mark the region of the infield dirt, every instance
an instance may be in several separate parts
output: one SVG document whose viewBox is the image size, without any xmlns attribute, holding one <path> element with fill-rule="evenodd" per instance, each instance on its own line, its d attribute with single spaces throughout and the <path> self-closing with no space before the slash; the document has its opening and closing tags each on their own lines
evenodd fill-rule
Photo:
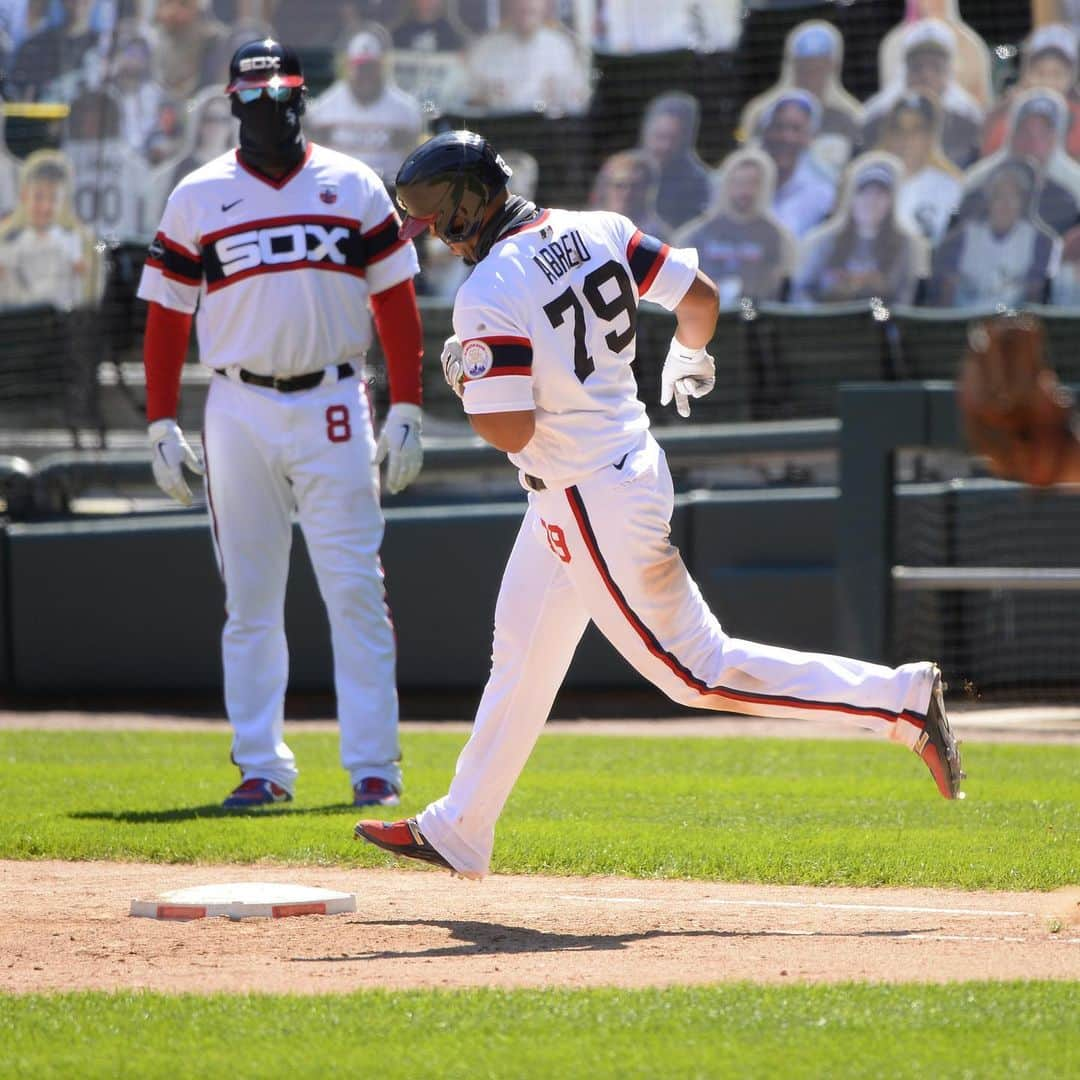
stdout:
<svg viewBox="0 0 1080 1080">
<path fill-rule="evenodd" d="M 368 988 L 661 986 L 747 980 L 763 983 L 864 981 L 887 982 L 986 979 L 1080 979 L 1080 893 L 1075 889 L 1049 894 L 900 889 L 811 888 L 618 878 L 494 876 L 478 884 L 425 868 L 375 869 L 0 861 L 0 992 L 145 989 L 170 992 L 343 992 Z M 130 901 L 189 886 L 240 881 L 290 882 L 357 893 L 358 913 L 340 916 L 166 922 L 128 916 Z M 722 719 L 703 722 L 565 724 L 557 727 L 585 734 L 730 735 L 734 734 L 862 737 L 851 729 Z M 1076 742 L 1080 736 L 1077 715 L 1028 709 L 1025 717 L 978 712 L 955 723 L 960 733 L 986 740 Z M 217 727 L 222 723 L 150 716 L 27 712 L 0 714 L 0 727 L 87 728 Z"/>
<path fill-rule="evenodd" d="M 146 989 L 170 992 L 342 992 L 367 988 L 656 986 L 750 980 L 758 983 L 1080 978 L 1080 930 L 1052 916 L 1065 910 L 1066 897 L 1040 894 L 786 887 L 609 878 L 492 877 L 477 884 L 421 868 L 355 870 L 237 866 L 180 866 L 113 863 L 0 862 L 0 992 Z M 188 886 L 233 881 L 291 882 L 357 892 L 357 914 L 234 921 L 219 918 L 180 923 L 130 917 L 129 901 Z"/>
</svg>

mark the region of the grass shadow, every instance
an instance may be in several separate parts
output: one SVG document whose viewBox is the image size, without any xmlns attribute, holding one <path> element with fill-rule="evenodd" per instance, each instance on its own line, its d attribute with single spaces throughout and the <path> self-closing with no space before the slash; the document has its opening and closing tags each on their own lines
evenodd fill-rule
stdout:
<svg viewBox="0 0 1080 1080">
<path fill-rule="evenodd" d="M 218 803 L 169 809 L 138 811 L 78 811 L 67 814 L 70 819 L 115 822 L 131 824 L 173 823 L 208 818 L 237 818 L 327 815 L 341 814 L 353 810 L 367 812 L 374 808 L 354 808 L 349 801 L 312 807 L 297 807 L 279 804 L 273 806 L 231 809 L 224 808 Z"/>
</svg>

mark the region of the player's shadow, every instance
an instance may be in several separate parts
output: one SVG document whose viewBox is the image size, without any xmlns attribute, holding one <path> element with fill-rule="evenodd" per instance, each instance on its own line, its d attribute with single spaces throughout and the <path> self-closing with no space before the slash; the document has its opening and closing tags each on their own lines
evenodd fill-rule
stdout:
<svg viewBox="0 0 1080 1080">
<path fill-rule="evenodd" d="M 165 824 L 206 818 L 271 817 L 309 815 L 338 815 L 355 809 L 350 802 L 343 802 L 311 807 L 297 807 L 286 804 L 240 809 L 226 809 L 219 803 L 169 809 L 137 811 L 85 811 L 71 812 L 67 816 L 74 819 L 116 822 L 131 824 Z M 373 808 L 364 808 L 362 812 L 367 812 Z"/>
<path fill-rule="evenodd" d="M 428 959 L 485 955 L 509 955 L 534 953 L 616 951 L 624 949 L 633 943 L 664 938 L 694 938 L 739 939 L 767 937 L 903 937 L 928 930 L 866 930 L 846 932 L 829 931 L 795 935 L 776 931 L 753 931 L 697 929 L 675 930 L 653 929 L 637 932 L 575 934 L 540 930 L 530 927 L 451 919 L 403 919 L 399 920 L 350 920 L 350 925 L 425 928 L 441 928 L 449 931 L 452 941 L 457 943 L 416 950 L 381 950 L 372 952 L 314 957 L 290 957 L 294 963 L 327 963 L 389 959 Z"/>
</svg>

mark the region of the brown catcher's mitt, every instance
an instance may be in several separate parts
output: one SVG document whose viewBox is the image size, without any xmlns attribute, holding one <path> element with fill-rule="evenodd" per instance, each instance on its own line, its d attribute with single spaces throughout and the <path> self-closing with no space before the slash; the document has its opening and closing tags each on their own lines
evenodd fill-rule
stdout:
<svg viewBox="0 0 1080 1080">
<path fill-rule="evenodd" d="M 1073 437 L 1071 423 L 1073 402 L 1071 394 L 1061 385 L 1045 360 L 1044 333 L 1041 321 L 1028 314 L 998 316 L 971 326 L 957 390 L 966 434 L 971 449 L 988 458 L 994 474 L 1040 487 L 1059 481 Z"/>
</svg>

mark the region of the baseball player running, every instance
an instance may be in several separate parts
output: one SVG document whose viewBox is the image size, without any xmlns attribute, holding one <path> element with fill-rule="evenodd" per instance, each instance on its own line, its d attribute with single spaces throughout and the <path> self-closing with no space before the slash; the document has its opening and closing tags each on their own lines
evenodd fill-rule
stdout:
<svg viewBox="0 0 1080 1080">
<path fill-rule="evenodd" d="M 149 302 L 145 343 L 148 421 L 155 479 L 163 491 L 187 506 L 192 500 L 182 469 L 203 470 L 176 421 L 180 376 L 194 312 L 201 360 L 215 372 L 207 398 L 203 436 L 214 547 L 225 586 L 227 617 L 222 640 L 226 709 L 233 728 L 232 757 L 243 779 L 223 805 L 243 808 L 291 800 L 297 774 L 294 755 L 284 740 L 282 711 L 289 667 L 283 613 L 294 510 L 299 517 L 331 625 L 342 763 L 352 779 L 354 805 L 396 805 L 400 791 L 394 634 L 386 607 L 378 553 L 383 534 L 376 464 L 387 458 L 387 489 L 398 493 L 416 477 L 422 462 L 420 394 L 421 328 L 412 278 L 419 271 L 413 245 L 399 234 L 400 220 L 379 179 L 361 162 L 307 142 L 300 127 L 307 89 L 296 52 L 268 38 L 240 46 L 231 60 L 227 92 L 240 123 L 240 146 L 190 173 L 172 191 L 148 256 L 138 295 Z M 362 363 L 372 335 L 371 311 L 386 355 L 392 404 L 376 444 Z"/>
<path fill-rule="evenodd" d="M 835 656 L 803 653 L 728 637 L 706 605 L 668 535 L 674 490 L 663 452 L 651 435 L 632 372 L 638 302 L 647 298 L 675 312 L 678 326 L 662 371 L 661 405 L 674 400 L 680 416 L 714 385 L 714 361 L 706 352 L 718 315 L 717 287 L 698 270 L 695 250 L 669 248 L 616 213 L 542 210 L 507 191 L 509 170 L 482 136 L 451 131 L 426 142 L 404 162 L 397 179 L 397 197 L 406 214 L 401 235 L 414 236 L 426 228 L 476 268 L 455 296 L 453 337 L 442 355 L 447 381 L 459 391 L 472 426 L 486 441 L 508 453 L 529 493 L 527 510 L 503 577 L 496 608 L 492 668 L 469 740 L 459 758 L 449 793 L 411 820 L 358 822 L 355 835 L 396 854 L 432 862 L 471 878 L 488 872 L 497 818 L 535 743 L 589 619 L 637 670 L 677 702 L 708 709 L 778 717 L 843 719 L 868 727 L 916 752 L 928 767 L 942 796 L 955 799 L 964 773 L 945 713 L 940 672 L 931 662 L 913 663 L 894 669 Z"/>
</svg>

